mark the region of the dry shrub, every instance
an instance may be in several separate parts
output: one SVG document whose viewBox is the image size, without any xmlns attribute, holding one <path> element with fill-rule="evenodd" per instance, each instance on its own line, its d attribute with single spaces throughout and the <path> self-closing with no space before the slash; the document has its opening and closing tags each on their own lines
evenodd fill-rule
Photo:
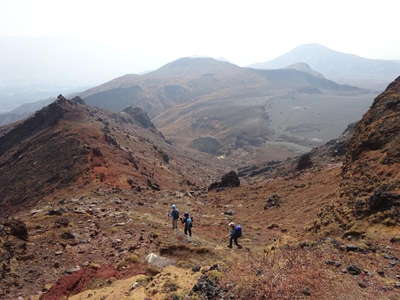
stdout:
<svg viewBox="0 0 400 300">
<path fill-rule="evenodd" d="M 322 258 L 322 254 L 316 250 L 296 249 L 285 249 L 273 253 L 263 257 L 247 257 L 233 265 L 225 274 L 222 280 L 222 285 L 239 299 L 291 299 L 302 298 L 310 293 L 316 296 L 312 291 L 320 291 L 326 289 L 322 286 L 330 281 L 323 275 L 325 275 L 320 265 Z"/>
<path fill-rule="evenodd" d="M 160 251 L 160 255 L 169 255 L 180 256 L 184 256 L 188 254 L 192 255 L 193 254 L 200 254 L 198 255 L 208 254 L 208 255 L 212 253 L 212 250 L 206 247 L 189 247 L 185 245 L 171 245 L 160 248 L 159 253 Z"/>
<path fill-rule="evenodd" d="M 134 254 L 129 254 L 131 255 L 126 256 L 122 261 L 118 263 L 117 268 L 119 271 L 123 269 L 128 267 L 129 265 L 134 264 L 139 262 L 139 258 L 138 256 Z"/>
</svg>

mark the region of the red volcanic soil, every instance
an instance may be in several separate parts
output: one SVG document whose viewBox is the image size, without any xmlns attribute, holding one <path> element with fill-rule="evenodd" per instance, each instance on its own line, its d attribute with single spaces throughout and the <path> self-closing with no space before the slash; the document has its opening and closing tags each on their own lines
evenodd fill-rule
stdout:
<svg viewBox="0 0 400 300">
<path fill-rule="evenodd" d="M 118 271 L 113 265 L 106 265 L 97 267 L 87 267 L 68 275 L 61 277 L 51 288 L 47 293 L 41 296 L 40 300 L 57 300 L 65 296 L 76 294 L 88 288 L 93 281 L 98 281 L 100 280 L 104 282 L 108 279 L 122 279 L 141 274 L 147 274 L 146 266 L 142 264 L 135 264 L 123 271 Z"/>
</svg>

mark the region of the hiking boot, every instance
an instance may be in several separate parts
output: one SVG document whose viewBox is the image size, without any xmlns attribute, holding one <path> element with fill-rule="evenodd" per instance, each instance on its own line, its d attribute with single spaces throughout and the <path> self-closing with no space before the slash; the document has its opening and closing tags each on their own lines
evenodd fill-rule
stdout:
<svg viewBox="0 0 400 300">
<path fill-rule="evenodd" d="M 226 247 L 231 248 L 232 248 L 232 245 L 229 245 Z"/>
</svg>

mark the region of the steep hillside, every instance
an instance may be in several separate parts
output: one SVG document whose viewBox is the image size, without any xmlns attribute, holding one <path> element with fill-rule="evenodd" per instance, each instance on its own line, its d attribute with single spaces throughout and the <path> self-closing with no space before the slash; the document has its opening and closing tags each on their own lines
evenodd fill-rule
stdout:
<svg viewBox="0 0 400 300">
<path fill-rule="evenodd" d="M 350 142 L 343 169 L 343 192 L 348 199 L 355 215 L 361 217 L 371 216 L 378 220 L 397 223 L 400 219 L 400 179 L 399 175 L 400 161 L 399 155 L 400 151 L 400 77 L 390 84 L 384 92 L 376 98 L 370 109 L 356 126 L 354 134 Z"/>
<path fill-rule="evenodd" d="M 211 93 L 215 91 L 230 87 L 237 81 L 242 69 L 232 64 L 220 61 L 210 58 L 187 58 L 182 58 L 167 64 L 155 71 L 141 75 L 126 75 L 88 90 L 79 95 L 86 100 L 88 104 L 117 112 L 128 106 L 138 106 L 146 110 L 152 117 L 168 108 L 179 104 L 192 102 L 197 97 Z"/>
<path fill-rule="evenodd" d="M 0 203 L 4 209 L 1 212 L 2 216 L 25 205 L 31 206 L 41 197 L 74 185 L 87 189 L 96 182 L 119 188 L 162 188 L 166 186 L 178 187 L 185 182 L 198 183 L 201 177 L 192 172 L 185 175 L 185 168 L 190 168 L 191 163 L 185 159 L 185 154 L 181 153 L 178 159 L 175 155 L 176 150 L 166 143 L 165 139 L 141 109 L 126 108 L 123 112 L 114 114 L 89 107 L 79 98 L 68 100 L 60 96 L 57 101 L 44 108 L 25 121 L 4 128 L 4 133 L 0 137 L 0 192 L 2 196 Z"/>
<path fill-rule="evenodd" d="M 369 59 L 350 54 L 335 51 L 321 45 L 315 44 L 306 44 L 298 47 L 270 61 L 252 65 L 251 67 L 265 69 L 272 69 L 283 68 L 289 65 L 300 63 L 307 63 L 313 69 L 323 74 L 328 78 L 337 81 L 371 89 L 384 89 L 391 81 L 397 77 L 400 72 L 400 61 L 381 60 L 375 59 Z"/>
</svg>

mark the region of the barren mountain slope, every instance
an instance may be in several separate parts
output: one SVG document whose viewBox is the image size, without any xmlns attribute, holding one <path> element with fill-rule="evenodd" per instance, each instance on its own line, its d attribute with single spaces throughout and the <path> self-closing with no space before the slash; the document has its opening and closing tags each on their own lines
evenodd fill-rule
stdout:
<svg viewBox="0 0 400 300">
<path fill-rule="evenodd" d="M 155 71 L 141 75 L 126 75 L 79 94 L 89 104 L 117 112 L 131 105 L 142 107 L 153 117 L 168 108 L 179 104 L 190 103 L 202 96 L 215 94 L 228 96 L 235 95 L 242 95 L 267 94 L 273 90 L 305 88 L 324 89 L 339 91 L 363 92 L 358 89 L 350 86 L 340 85 L 326 79 L 314 76 L 294 69 L 263 71 L 239 67 L 233 64 L 209 58 L 181 58 L 166 65 Z"/>
<path fill-rule="evenodd" d="M 398 222 L 400 214 L 400 180 L 399 176 L 400 160 L 400 88 L 400 77 L 387 87 L 384 93 L 378 96 L 370 109 L 356 126 L 354 134 L 350 142 L 343 170 L 343 192 L 349 199 L 355 215 L 362 216 L 370 216 L 382 220 L 387 219 L 388 222 Z"/>
<path fill-rule="evenodd" d="M 18 217 L 26 221 L 31 232 L 30 243 L 49 245 L 41 254 L 32 254 L 34 247 L 29 243 L 24 253 L 15 253 L 16 258 L 33 255 L 35 263 L 28 268 L 19 267 L 23 278 L 31 278 L 29 270 L 47 270 L 47 275 L 42 277 L 33 284 L 25 285 L 24 290 L 37 293 L 39 287 L 44 287 L 41 299 L 60 299 L 67 294 L 74 299 L 102 299 L 115 296 L 119 299 L 169 299 L 188 296 L 194 299 L 261 299 L 267 295 L 272 299 L 384 299 L 396 295 L 396 277 L 398 266 L 390 267 L 390 257 L 398 257 L 400 253 L 399 245 L 388 241 L 396 236 L 393 230 L 380 229 L 380 236 L 364 233 L 358 235 L 350 231 L 328 236 L 325 231 L 314 232 L 314 220 L 322 207 L 329 206 L 339 200 L 340 165 L 331 165 L 321 170 L 311 169 L 283 178 L 255 181 L 237 188 L 226 189 L 215 192 L 197 191 L 190 194 L 162 191 L 147 191 L 143 193 L 101 190 L 72 201 L 58 203 L 55 207 L 63 210 L 61 216 L 46 216 L 47 209 L 36 212 L 33 216 L 28 213 L 20 213 Z M 173 231 L 165 215 L 171 203 L 176 203 L 181 212 L 190 211 L 194 219 L 193 238 L 185 237 L 181 231 Z M 242 249 L 230 249 L 226 247 L 227 225 L 231 220 L 243 226 Z M 148 263 L 145 258 L 151 253 L 155 253 L 170 266 L 164 267 L 156 262 Z M 62 216 L 70 221 L 66 227 L 54 227 Z M 72 233 L 74 238 L 63 240 L 64 232 Z M 40 219 L 41 225 L 39 230 L 34 228 Z M 266 201 L 273 196 L 276 202 Z M 48 263 L 41 263 L 46 256 Z M 49 278 L 49 274 L 60 279 Z M 78 213 L 82 210 L 89 214 Z"/>
<path fill-rule="evenodd" d="M 117 263 L 120 255 L 110 260 L 110 253 L 116 244 L 101 234 L 100 227 L 110 232 L 114 240 L 122 238 L 121 232 L 116 228 L 128 226 L 132 221 L 126 213 L 121 211 L 123 202 L 129 206 L 144 206 L 134 216 L 136 222 L 152 204 L 155 192 L 168 194 L 177 191 L 196 190 L 207 183 L 225 168 L 212 158 L 201 154 L 182 151 L 168 144 L 142 109 L 129 107 L 120 113 L 111 113 L 87 106 L 80 98 L 68 100 L 60 95 L 57 100 L 28 119 L 2 128 L 0 138 L 0 204 L 1 208 L 0 217 L 0 294 L 3 299 L 16 299 L 20 294 L 25 296 L 39 291 L 44 282 L 50 282 L 64 273 L 67 269 L 91 259 L 103 264 Z M 145 228 L 151 224 L 145 221 L 136 228 Z M 123 238 L 127 240 L 130 233 L 124 232 Z"/>
<path fill-rule="evenodd" d="M 74 181 L 66 187 L 56 186 L 57 191 L 44 193 L 31 209 L 22 208 L 12 215 L 17 221 L 10 218 L 0 228 L 0 255 L 2 262 L 0 291 L 3 299 L 15 299 L 19 296 L 37 295 L 33 299 L 105 299 L 109 298 L 124 299 L 259 299 L 350 299 L 395 299 L 399 285 L 398 279 L 400 250 L 398 225 L 383 222 L 372 224 L 364 229 L 348 226 L 357 219 L 348 220 L 336 211 L 339 204 L 346 205 L 340 184 L 348 184 L 345 177 L 343 182 L 340 157 L 347 151 L 344 173 L 349 166 L 356 166 L 361 162 L 349 160 L 363 132 L 359 124 L 350 143 L 347 134 L 311 155 L 312 164 L 305 158 L 298 159 L 293 169 L 264 178 L 263 173 L 242 180 L 241 185 L 235 188 L 219 186 L 214 190 L 207 191 L 207 170 L 214 174 L 219 164 L 211 159 L 197 163 L 162 142 L 162 136 L 151 124 L 141 110 L 129 109 L 123 113 L 111 114 L 60 98 L 55 105 L 63 107 L 64 117 L 50 128 L 61 126 L 66 135 L 79 131 L 79 141 L 97 149 L 88 151 L 97 157 L 83 162 L 83 166 L 89 165 L 89 172 L 79 177 L 88 181 Z M 181 225 L 178 231 L 172 231 L 167 214 L 172 203 L 176 204 L 181 212 L 189 211 L 194 219 L 193 238 L 183 235 Z M 232 221 L 242 224 L 243 236 L 239 241 L 244 248 L 227 248 L 227 224 Z M 395 83 L 376 102 L 368 114 L 372 114 L 380 99 L 396 99 Z M 30 130 L 39 135 L 46 131 L 46 123 L 39 122 Z M 2 149 L 10 157 L 13 147 L 24 144 L 26 139 L 15 145 L 8 141 Z M 389 124 L 390 131 L 394 141 L 396 128 Z M 378 127 L 374 125 L 368 136 L 373 137 Z M 131 161 L 127 149 L 131 149 L 135 160 Z M 336 218 L 325 218 L 327 210 Z M 384 114 L 394 107 L 389 104 Z M 84 134 L 89 126 L 91 134 Z M 186 178 L 198 185 L 190 185 Z M 168 154 L 169 160 L 159 150 Z"/>
<path fill-rule="evenodd" d="M 192 103 L 180 105 L 169 109 L 154 118 L 157 127 L 170 139 L 178 144 L 197 149 L 201 151 L 219 155 L 230 155 L 235 158 L 241 160 L 247 157 L 258 161 L 276 159 L 281 159 L 310 150 L 314 146 L 320 145 L 336 136 L 345 129 L 348 123 L 356 121 L 375 96 L 347 86 L 340 86 L 333 82 L 294 70 L 288 70 L 250 71 L 266 81 L 252 87 L 237 87 L 202 97 Z"/>
<path fill-rule="evenodd" d="M 160 130 L 170 139 L 180 146 L 191 148 L 215 155 L 231 155 L 233 159 L 249 161 L 256 160 L 282 159 L 308 150 L 313 146 L 318 145 L 338 135 L 348 123 L 356 121 L 369 104 L 374 95 L 368 91 L 330 81 L 309 70 L 291 68 L 276 70 L 258 70 L 240 67 L 210 58 L 182 58 L 166 65 L 155 71 L 142 75 L 126 75 L 80 94 L 88 104 L 114 111 L 119 111 L 129 105 L 139 106 L 148 112 Z"/>
<path fill-rule="evenodd" d="M 5 134 L 0 137 L 0 191 L 3 196 L 1 200 L 3 215 L 9 209 L 20 207 L 25 204 L 31 204 L 42 196 L 72 185 L 77 185 L 84 189 L 101 182 L 110 186 L 122 188 L 137 188 L 149 186 L 172 186 L 176 188 L 186 181 L 196 184 L 203 179 L 201 167 L 187 173 L 196 162 L 188 159 L 189 155 L 182 152 L 176 157 L 176 150 L 166 143 L 165 139 L 142 110 L 129 108 L 120 113 L 109 113 L 86 105 L 79 102 L 59 97 L 57 101 L 44 108 L 25 121 L 4 128 Z"/>
<path fill-rule="evenodd" d="M 241 68 L 229 63 L 215 60 L 211 58 L 181 58 L 166 65 L 155 71 L 141 75 L 126 75 L 88 90 L 79 95 L 90 105 L 108 109 L 117 112 L 130 105 L 141 107 L 153 117 L 167 108 L 178 104 L 191 102 L 197 97 L 234 85 L 238 80 L 242 72 Z M 245 81 L 252 81 L 252 77 L 243 79 Z"/>
</svg>

